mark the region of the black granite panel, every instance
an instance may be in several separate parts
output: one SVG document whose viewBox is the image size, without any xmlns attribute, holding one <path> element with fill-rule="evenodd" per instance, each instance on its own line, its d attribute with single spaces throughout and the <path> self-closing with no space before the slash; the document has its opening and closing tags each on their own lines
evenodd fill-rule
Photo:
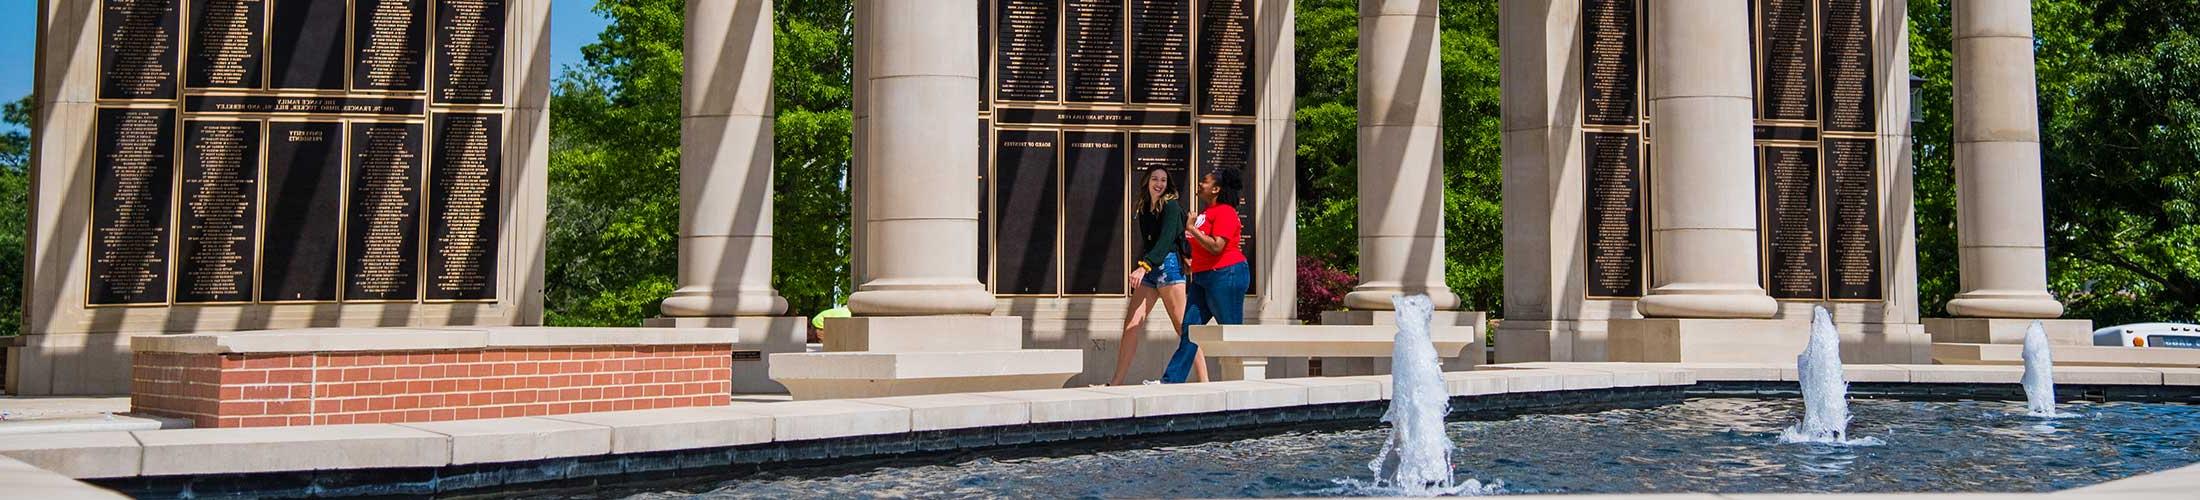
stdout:
<svg viewBox="0 0 2200 500">
<path fill-rule="evenodd" d="M 1125 7 L 1122 0 L 1064 0 L 1064 75 L 1068 101 L 1084 103 L 1121 103 L 1125 101 Z"/>
<path fill-rule="evenodd" d="M 1824 299 L 1824 259 L 1820 204 L 1819 149 L 1810 147 L 1765 146 L 1759 149 L 1760 206 L 1764 217 L 1761 230 L 1764 252 L 1763 260 L 1766 290 L 1772 297 L 1782 299 Z"/>
<path fill-rule="evenodd" d="M 190 4 L 192 24 L 187 62 L 187 86 L 194 88 L 255 89 L 262 87 L 266 20 L 265 0 L 201 0 Z"/>
<path fill-rule="evenodd" d="M 243 113 L 379 115 L 386 116 L 418 116 L 424 113 L 427 104 L 421 99 L 392 97 L 291 96 L 252 95 L 194 95 L 185 97 L 185 111 L 193 113 L 216 112 Z"/>
<path fill-rule="evenodd" d="M 262 132 L 261 121 L 206 121 L 194 120 L 185 122 L 180 206 L 179 211 L 175 302 L 182 303 L 250 302 L 253 298 Z"/>
<path fill-rule="evenodd" d="M 428 276 L 426 296 L 427 300 L 487 300 L 496 298 L 499 242 L 502 114 L 438 113 L 432 119 L 434 145 L 430 181 L 427 258 Z"/>
<path fill-rule="evenodd" d="M 270 87 L 281 89 L 315 89 L 342 90 L 346 88 L 347 44 L 347 7 L 345 3 L 320 0 L 274 0 L 268 30 Z"/>
<path fill-rule="evenodd" d="M 994 192 L 997 252 L 994 291 L 1003 294 L 1054 294 L 1059 292 L 1056 266 L 1058 221 L 1058 156 L 1061 150 L 1057 131 L 997 131 Z"/>
<path fill-rule="evenodd" d="M 1198 70 L 1200 75 L 1200 115 L 1254 116 L 1256 103 L 1255 66 L 1255 31 L 1252 0 L 1204 0 L 1200 21 Z"/>
<path fill-rule="evenodd" d="M 345 300 L 418 300 L 420 287 L 421 221 L 421 151 L 423 128 L 421 124 L 356 122 L 351 125 L 349 191 L 345 236 Z"/>
<path fill-rule="evenodd" d="M 176 113 L 173 109 L 131 109 L 109 108 L 97 110 L 94 193 L 100 194 L 90 201 L 91 217 L 88 292 L 89 305 L 158 304 L 168 301 L 170 218 L 172 208 Z"/>
<path fill-rule="evenodd" d="M 181 0 L 101 0 L 99 4 L 101 25 L 100 47 L 100 99 L 172 99 L 176 95 Z"/>
<path fill-rule="evenodd" d="M 1002 107 L 995 110 L 996 119 L 1005 124 L 1056 125 L 1167 126 L 1185 127 L 1193 124 L 1193 115 L 1185 111 L 1151 110 L 1048 109 Z"/>
<path fill-rule="evenodd" d="M 1192 206 L 1189 187 L 1197 182 L 1189 177 L 1192 158 L 1192 136 L 1187 133 L 1151 133 L 1142 132 L 1132 134 L 1131 161 L 1133 175 L 1130 189 L 1143 190 L 1146 172 L 1158 168 L 1167 171 L 1172 186 L 1187 207 Z"/>
<path fill-rule="evenodd" d="M 437 103 L 464 104 L 502 104 L 504 83 L 504 52 L 507 0 L 435 0 L 436 29 L 434 37 L 435 85 L 433 92 Z"/>
<path fill-rule="evenodd" d="M 1257 207 L 1258 179 L 1256 175 L 1255 149 L 1257 128 L 1253 125 L 1221 124 L 1203 124 L 1198 127 L 1200 174 L 1202 178 L 1215 169 L 1226 167 L 1236 169 L 1240 172 L 1243 185 L 1237 207 L 1240 217 L 1241 228 L 1240 249 L 1250 264 L 1257 256 Z M 1248 294 L 1258 289 L 1257 277 L 1255 272 Z M 1197 201 L 1187 204 L 1187 209 L 1199 210 Z M 1192 179 L 1190 183 L 1197 186 L 1201 179 Z"/>
<path fill-rule="evenodd" d="M 1825 144 L 1827 199 L 1827 243 L 1830 298 L 1844 300 L 1883 300 L 1880 208 L 1877 141 L 1870 139 L 1828 139 Z"/>
<path fill-rule="evenodd" d="M 1868 0 L 1822 0 L 1822 57 L 1824 85 L 1825 126 L 1828 130 L 1844 132 L 1871 132 L 1876 130 L 1877 108 L 1873 47 L 1874 39 L 1870 23 L 1870 6 Z"/>
<path fill-rule="evenodd" d="M 1818 75 L 1816 70 L 1815 9 L 1814 0 L 1755 0 L 1756 24 L 1753 31 L 1757 36 L 1754 44 L 1758 52 L 1758 117 L 1762 119 L 1814 121 L 1818 119 L 1817 99 Z"/>
<path fill-rule="evenodd" d="M 352 64 L 351 77 L 353 90 L 424 91 L 427 54 L 427 0 L 353 0 Z"/>
<path fill-rule="evenodd" d="M 1640 42 L 1637 12 L 1640 0 L 1582 0 L 1584 100 L 1583 121 L 1584 125 L 1631 126 L 1641 122 L 1639 86 L 1640 82 Z"/>
<path fill-rule="evenodd" d="M 1584 205 L 1586 237 L 1587 297 L 1641 297 L 1645 290 L 1645 229 L 1646 183 L 1640 134 L 1589 132 L 1584 134 L 1587 172 Z"/>
<path fill-rule="evenodd" d="M 1117 132 L 1064 132 L 1064 224 L 1065 294 L 1125 294 L 1126 210 L 1127 206 L 1125 134 Z"/>
<path fill-rule="evenodd" d="M 1755 126 L 1755 139 L 1762 141 L 1788 141 L 1817 142 L 1820 137 L 1820 131 L 1817 127 L 1805 126 L 1779 125 L 1760 124 Z"/>
<path fill-rule="evenodd" d="M 1130 2 L 1131 48 L 1131 102 L 1138 104 L 1191 104 L 1192 57 L 1192 0 L 1134 0 Z"/>
<path fill-rule="evenodd" d="M 978 219 L 979 223 L 977 245 L 977 278 L 983 284 L 991 285 L 991 252 L 993 219 L 991 217 L 993 167 L 994 163 L 991 152 L 993 128 L 989 120 L 980 120 L 978 139 L 979 160 L 978 193 Z M 985 2 L 980 2 L 982 11 L 987 10 L 982 7 Z"/>
<path fill-rule="evenodd" d="M 996 28 L 999 33 L 991 45 L 995 52 L 997 99 L 1005 101 L 1057 101 L 1059 97 L 1057 73 L 1060 5 L 1058 0 L 997 0 Z"/>
<path fill-rule="evenodd" d="M 342 249 L 344 160 L 346 135 L 344 124 L 336 122 L 271 122 L 268 126 L 267 142 L 266 205 L 269 216 L 264 221 L 260 300 L 270 302 L 333 301 L 338 299 L 339 254 Z"/>
</svg>

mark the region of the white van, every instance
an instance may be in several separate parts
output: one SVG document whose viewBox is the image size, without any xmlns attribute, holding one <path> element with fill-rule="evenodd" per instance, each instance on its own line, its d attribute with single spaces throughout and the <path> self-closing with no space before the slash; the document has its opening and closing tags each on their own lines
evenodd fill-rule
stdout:
<svg viewBox="0 0 2200 500">
<path fill-rule="evenodd" d="M 2094 332 L 2094 345 L 2099 346 L 2155 347 L 2170 348 L 2200 349 L 2200 325 L 2169 323 L 2143 323 L 2116 326 L 2099 329 Z"/>
</svg>

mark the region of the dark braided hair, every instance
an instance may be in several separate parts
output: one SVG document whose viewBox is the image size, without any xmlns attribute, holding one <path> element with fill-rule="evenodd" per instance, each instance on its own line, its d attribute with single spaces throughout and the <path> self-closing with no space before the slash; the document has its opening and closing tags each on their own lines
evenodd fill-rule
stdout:
<svg viewBox="0 0 2200 500">
<path fill-rule="evenodd" d="M 1207 175 L 1213 177 L 1216 185 L 1221 189 L 1215 202 L 1235 206 L 1242 204 L 1241 192 L 1243 188 L 1242 174 L 1237 168 L 1224 166 L 1210 170 Z"/>
</svg>

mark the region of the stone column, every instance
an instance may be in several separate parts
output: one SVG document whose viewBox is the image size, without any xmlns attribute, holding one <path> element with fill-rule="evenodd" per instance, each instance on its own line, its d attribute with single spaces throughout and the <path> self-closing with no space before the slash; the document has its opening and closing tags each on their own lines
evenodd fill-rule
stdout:
<svg viewBox="0 0 2200 500">
<path fill-rule="evenodd" d="M 1361 0 L 1360 13 L 1358 197 L 1361 284 L 1345 297 L 1345 306 L 1358 310 L 1390 310 L 1394 294 L 1427 293 L 1439 311 L 1458 307 L 1459 300 L 1444 283 L 1443 178 L 1441 118 L 1441 67 L 1437 0 Z"/>
<path fill-rule="evenodd" d="M 661 304 L 663 315 L 675 317 L 765 316 L 784 313 L 788 304 L 772 287 L 774 122 L 773 117 L 773 2 L 769 0 L 687 0 L 682 113 L 681 206 L 678 289 Z"/>
<path fill-rule="evenodd" d="M 1772 318 L 1778 306 L 1759 285 L 1758 228 L 1755 179 L 1749 0 L 1659 0 L 1643 3 L 1649 10 L 1648 61 L 1655 61 L 1648 83 L 1651 129 L 1653 271 L 1649 293 L 1637 303 L 1640 314 L 1655 318 Z"/>
<path fill-rule="evenodd" d="M 976 279 L 978 174 L 979 156 L 977 122 L 968 118 L 979 93 L 976 0 L 887 1 L 869 0 L 856 20 L 857 45 L 867 66 L 860 88 L 868 91 L 864 169 L 861 191 L 864 244 L 859 250 L 866 279 L 849 299 L 851 311 L 860 316 L 986 315 L 994 309 L 994 297 Z"/>
<path fill-rule="evenodd" d="M 1954 2 L 1955 52 L 1954 97 L 1960 274 L 1961 292 L 1947 304 L 1947 311 L 1954 316 L 1977 318 L 2058 318 L 2064 308 L 2047 290 L 2041 163 L 2030 3 L 2018 0 L 1958 0 Z"/>
</svg>

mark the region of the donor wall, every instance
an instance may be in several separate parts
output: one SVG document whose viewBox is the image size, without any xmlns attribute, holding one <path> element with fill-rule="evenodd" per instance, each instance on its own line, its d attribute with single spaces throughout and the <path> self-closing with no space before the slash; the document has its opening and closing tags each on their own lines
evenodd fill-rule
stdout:
<svg viewBox="0 0 2200 500">
<path fill-rule="evenodd" d="M 58 0 L 41 3 L 37 127 L 26 333 L 9 350 L 7 386 L 15 394 L 122 392 L 128 390 L 129 336 L 307 327 L 384 327 L 539 323 L 545 181 L 548 0 Z"/>
</svg>

